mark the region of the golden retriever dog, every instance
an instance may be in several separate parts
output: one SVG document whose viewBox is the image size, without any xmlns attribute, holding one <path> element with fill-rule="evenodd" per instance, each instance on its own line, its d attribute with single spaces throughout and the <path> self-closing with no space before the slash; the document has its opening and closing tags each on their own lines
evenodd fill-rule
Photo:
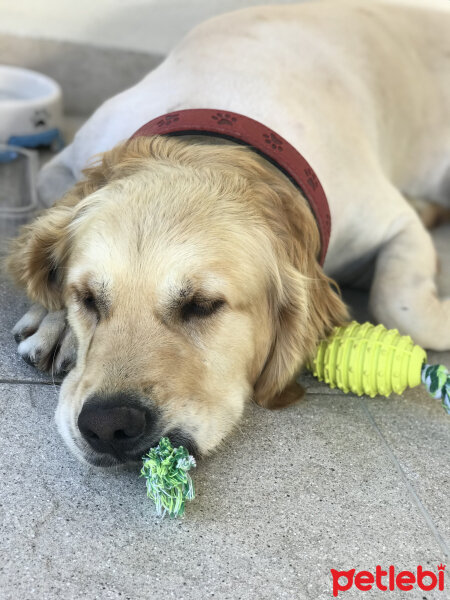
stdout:
<svg viewBox="0 0 450 600">
<path fill-rule="evenodd" d="M 413 336 L 417 343 L 439 350 L 450 348 L 450 301 L 438 298 L 435 282 L 436 254 L 430 237 L 408 198 L 450 206 L 450 11 L 437 0 L 432 7 L 381 2 L 325 1 L 248 9 L 211 19 L 190 33 L 157 69 L 134 87 L 103 104 L 79 132 L 72 143 L 42 170 L 39 183 L 40 199 L 51 207 L 24 229 L 12 247 L 8 262 L 9 271 L 35 304 L 13 329 L 21 356 L 42 370 L 69 371 L 62 384 L 56 418 L 62 437 L 78 457 L 96 465 L 115 465 L 137 460 L 164 434 L 201 456 L 214 449 L 238 421 L 249 398 L 268 408 L 283 407 L 303 395 L 295 376 L 331 328 L 346 321 L 349 315 L 332 281 L 356 283 L 374 267 L 369 303 L 375 319 Z M 243 114 L 270 127 L 302 153 L 315 170 L 327 194 L 332 220 L 331 236 L 324 267 L 319 264 L 320 232 L 303 193 L 274 165 L 251 149 L 228 140 L 197 135 L 130 137 L 144 123 L 169 112 L 192 108 L 211 108 Z"/>
</svg>

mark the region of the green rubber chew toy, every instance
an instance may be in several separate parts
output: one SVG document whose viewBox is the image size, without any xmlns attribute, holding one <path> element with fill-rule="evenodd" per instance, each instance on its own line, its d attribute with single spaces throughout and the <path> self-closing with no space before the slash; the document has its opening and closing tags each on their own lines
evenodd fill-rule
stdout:
<svg viewBox="0 0 450 600">
<path fill-rule="evenodd" d="M 441 399 L 444 409 L 450 415 L 450 374 L 444 365 L 430 365 L 426 363 L 427 357 L 426 352 L 420 347 L 414 344 L 410 337 L 400 335 L 397 330 L 387 330 L 383 325 L 361 324 L 354 322 L 347 326 L 335 328 L 329 338 L 320 343 L 316 355 L 306 367 L 320 380 L 324 381 L 332 388 L 337 387 L 343 391 L 373 397 L 377 395 L 389 396 L 393 392 L 401 395 L 406 388 L 418 386 L 422 381 L 434 398 Z M 146 480 L 147 494 L 156 504 L 157 513 L 162 516 L 166 514 L 172 517 L 184 515 L 186 500 L 194 499 L 194 487 L 188 471 L 196 465 L 195 460 L 184 447 L 173 448 L 168 438 L 161 438 L 159 445 L 151 450 L 143 459 L 141 474 Z"/>
<path fill-rule="evenodd" d="M 393 392 L 401 395 L 406 388 L 418 386 L 422 382 L 433 397 L 442 400 L 442 407 L 450 414 L 450 377 L 448 369 L 442 365 L 430 365 L 426 363 L 427 357 L 425 350 L 414 344 L 410 337 L 401 335 L 396 329 L 387 330 L 383 325 L 375 326 L 369 323 L 361 324 L 354 322 L 347 326 L 335 328 L 328 339 L 320 343 L 316 355 L 306 367 L 321 381 L 325 381 L 332 388 L 337 387 L 343 391 L 373 397 L 377 395 L 389 396 Z"/>
<path fill-rule="evenodd" d="M 161 516 L 167 514 L 171 517 L 183 516 L 185 509 L 186 500 L 192 500 L 195 495 L 193 483 L 188 471 L 196 465 L 195 458 L 188 453 L 187 449 L 182 446 L 173 448 L 169 439 L 163 436 L 157 446 L 150 449 L 147 455 L 143 457 L 143 464 L 140 475 L 146 479 L 147 495 L 155 502 L 157 514 Z"/>
</svg>

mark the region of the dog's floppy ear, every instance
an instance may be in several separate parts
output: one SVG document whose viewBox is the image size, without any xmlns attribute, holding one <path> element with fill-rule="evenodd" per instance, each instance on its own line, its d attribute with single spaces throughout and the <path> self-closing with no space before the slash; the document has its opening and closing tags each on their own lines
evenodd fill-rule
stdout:
<svg viewBox="0 0 450 600">
<path fill-rule="evenodd" d="M 271 309 L 272 333 L 272 347 L 254 388 L 254 398 L 260 405 L 270 408 L 280 408 L 299 400 L 305 391 L 295 382 L 295 378 L 307 360 L 313 356 L 320 341 L 328 336 L 333 327 L 344 324 L 349 319 L 347 310 L 341 299 L 337 285 L 325 275 L 317 260 L 320 244 L 318 229 L 313 216 L 306 202 L 299 193 L 292 191 L 292 186 L 282 184 L 271 187 L 270 200 L 265 209 L 266 220 L 276 234 L 275 247 L 278 275 L 268 292 Z M 272 197 L 275 191 L 277 198 Z"/>
<path fill-rule="evenodd" d="M 126 145 L 121 145 L 100 157 L 98 164 L 84 171 L 85 179 L 78 183 L 60 200 L 52 207 L 44 211 L 36 220 L 22 228 L 18 237 L 11 242 L 9 254 L 6 260 L 6 269 L 18 285 L 24 289 L 31 300 L 39 303 L 49 310 L 57 310 L 63 308 L 63 295 L 65 264 L 70 253 L 70 237 L 68 233 L 68 227 L 73 218 L 76 205 L 84 198 L 105 185 L 111 176 L 114 168 L 126 152 Z"/>
<path fill-rule="evenodd" d="M 65 196 L 52 207 L 43 212 L 34 222 L 23 227 L 19 236 L 12 241 L 6 264 L 6 269 L 18 285 L 24 288 L 31 300 L 39 303 L 49 310 L 57 310 L 63 307 L 63 295 L 65 264 L 70 253 L 70 237 L 68 233 L 68 227 L 75 213 L 75 207 L 80 201 L 104 186 L 110 181 L 126 176 L 134 169 L 143 164 L 135 159 L 148 156 L 147 147 L 151 142 L 139 140 L 121 144 L 99 156 L 95 164 L 83 171 L 85 178 L 74 186 Z"/>
<path fill-rule="evenodd" d="M 23 227 L 19 236 L 12 241 L 8 258 L 6 260 L 6 268 L 17 284 L 23 288 L 31 300 L 39 303 L 49 310 L 59 310 L 63 304 L 62 295 L 64 271 L 64 266 L 69 250 L 69 240 L 66 234 L 67 227 L 71 221 L 73 212 L 73 205 L 79 200 L 69 195 L 57 205 L 47 210 L 32 223 Z"/>
<path fill-rule="evenodd" d="M 334 326 L 342 324 L 347 318 L 347 311 L 337 292 L 333 288 L 332 283 L 322 272 L 318 264 L 315 277 L 304 276 L 293 265 L 286 265 L 281 278 L 281 294 L 275 294 L 272 304 L 273 342 L 269 356 L 255 386 L 254 397 L 259 404 L 268 408 L 281 408 L 301 399 L 304 394 L 303 388 L 295 381 L 295 377 L 308 359 L 313 356 L 320 340 L 325 338 Z"/>
</svg>

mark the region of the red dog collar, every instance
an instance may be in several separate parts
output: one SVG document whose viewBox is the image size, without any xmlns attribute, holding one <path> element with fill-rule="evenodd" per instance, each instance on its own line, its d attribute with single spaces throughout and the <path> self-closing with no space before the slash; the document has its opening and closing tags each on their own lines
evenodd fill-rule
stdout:
<svg viewBox="0 0 450 600">
<path fill-rule="evenodd" d="M 158 117 L 148 122 L 134 133 L 131 139 L 142 136 L 177 134 L 182 135 L 196 134 L 213 135 L 226 138 L 241 144 L 250 146 L 261 155 L 281 170 L 304 195 L 308 201 L 317 223 L 321 240 L 320 265 L 324 263 L 331 231 L 331 219 L 328 203 L 323 189 L 314 171 L 305 159 L 294 147 L 268 127 L 250 118 L 240 114 L 209 109 L 187 109 L 166 114 Z"/>
</svg>

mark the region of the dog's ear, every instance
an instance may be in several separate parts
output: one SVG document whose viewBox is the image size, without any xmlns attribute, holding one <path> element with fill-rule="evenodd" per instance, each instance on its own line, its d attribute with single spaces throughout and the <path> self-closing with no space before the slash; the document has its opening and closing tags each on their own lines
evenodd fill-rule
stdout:
<svg viewBox="0 0 450 600">
<path fill-rule="evenodd" d="M 260 405 L 270 408 L 281 408 L 303 397 L 304 391 L 294 380 L 307 361 L 314 356 L 319 342 L 328 336 L 333 327 L 344 324 L 349 318 L 348 311 L 341 298 L 338 286 L 323 271 L 317 259 L 320 247 L 320 239 L 317 225 L 308 205 L 300 193 L 293 189 L 292 185 L 278 181 L 270 185 L 270 193 L 260 194 L 258 199 L 263 208 L 267 222 L 275 234 L 272 243 L 275 249 L 278 274 L 268 291 L 272 326 L 272 347 L 254 388 L 254 398 Z"/>
<path fill-rule="evenodd" d="M 304 394 L 303 388 L 295 382 L 295 378 L 306 361 L 313 356 L 320 341 L 326 337 L 334 326 L 343 324 L 348 317 L 347 310 L 338 293 L 333 287 L 333 282 L 323 274 L 320 266 L 316 263 L 315 276 L 306 276 L 291 265 L 285 265 L 284 271 L 281 275 L 281 293 L 276 293 L 272 303 L 273 341 L 271 350 L 263 370 L 259 377 L 255 386 L 254 397 L 259 404 L 268 408 L 281 408 L 301 399 Z"/>
<path fill-rule="evenodd" d="M 39 303 L 49 310 L 57 310 L 63 307 L 63 296 L 65 265 L 70 252 L 70 237 L 68 233 L 68 227 L 72 220 L 76 211 L 76 207 L 80 201 L 101 188 L 114 179 L 126 176 L 134 169 L 141 167 L 142 163 L 136 160 L 145 158 L 149 143 L 144 139 L 121 144 L 98 157 L 95 164 L 83 171 L 85 178 L 78 183 L 59 201 L 55 205 L 44 212 L 32 223 L 23 227 L 18 237 L 12 241 L 6 263 L 6 269 L 18 285 L 24 289 L 31 300 Z"/>
<path fill-rule="evenodd" d="M 65 263 L 69 252 L 69 239 L 67 235 L 67 227 L 72 220 L 73 208 L 77 198 L 68 196 L 57 205 L 47 210 L 32 223 L 23 227 L 19 236 L 12 241 L 9 254 L 6 260 L 6 268 L 16 283 L 24 289 L 31 300 L 39 303 L 49 310 L 57 310 L 63 307 L 62 295 Z"/>
<path fill-rule="evenodd" d="M 44 211 L 36 220 L 22 228 L 18 237 L 11 242 L 5 268 L 17 285 L 24 289 L 31 300 L 39 303 L 49 310 L 57 310 L 63 308 L 63 296 L 65 267 L 70 251 L 70 237 L 68 233 L 68 227 L 75 213 L 75 208 L 81 200 L 105 185 L 111 176 L 114 166 L 125 151 L 123 145 L 99 157 L 99 163 L 84 171 L 85 178 L 74 186 L 67 194 L 52 207 Z"/>
<path fill-rule="evenodd" d="M 270 400 L 265 402 L 266 403 L 260 401 L 264 399 L 261 396 L 258 403 L 263 406 L 272 410 L 280 409 L 284 408 L 301 400 L 305 395 L 305 390 L 297 381 L 293 380 L 280 392 L 274 396 L 269 395 Z"/>
</svg>

